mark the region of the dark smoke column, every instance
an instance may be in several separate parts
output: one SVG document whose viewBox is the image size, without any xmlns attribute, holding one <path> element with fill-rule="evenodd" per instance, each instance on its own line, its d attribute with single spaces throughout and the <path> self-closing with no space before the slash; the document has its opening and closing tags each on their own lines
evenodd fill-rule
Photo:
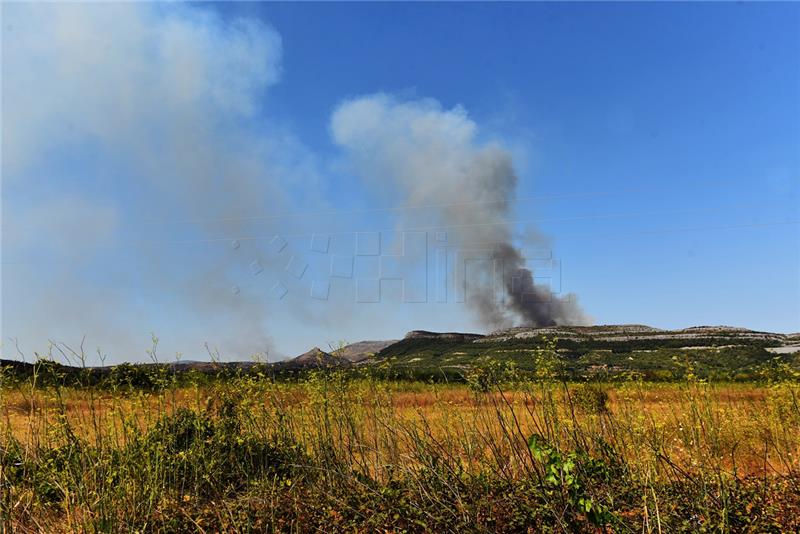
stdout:
<svg viewBox="0 0 800 534">
<path fill-rule="evenodd" d="M 571 295 L 561 298 L 545 288 L 535 285 L 532 271 L 524 267 L 525 262 L 517 250 L 507 243 L 499 245 L 494 257 L 500 260 L 506 269 L 504 284 L 508 305 L 518 317 L 521 325 L 539 327 L 562 325 L 586 324 L 588 322 L 580 308 L 573 301 L 575 297 Z"/>
</svg>

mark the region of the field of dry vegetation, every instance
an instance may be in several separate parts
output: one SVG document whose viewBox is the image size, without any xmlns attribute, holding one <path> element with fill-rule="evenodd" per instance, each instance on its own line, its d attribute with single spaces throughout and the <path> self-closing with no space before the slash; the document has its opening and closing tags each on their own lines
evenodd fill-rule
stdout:
<svg viewBox="0 0 800 534">
<path fill-rule="evenodd" d="M 402 382 L 321 369 L 295 381 L 278 381 L 255 374 L 189 386 L 165 379 L 157 388 L 43 386 L 34 379 L 4 382 L 0 398 L 0 521 L 7 532 L 251 532 L 256 531 L 469 532 L 735 532 L 796 531 L 800 526 L 800 386 L 793 380 L 755 384 L 709 383 L 691 378 L 671 385 L 634 382 L 580 384 L 475 372 L 462 384 Z"/>
</svg>

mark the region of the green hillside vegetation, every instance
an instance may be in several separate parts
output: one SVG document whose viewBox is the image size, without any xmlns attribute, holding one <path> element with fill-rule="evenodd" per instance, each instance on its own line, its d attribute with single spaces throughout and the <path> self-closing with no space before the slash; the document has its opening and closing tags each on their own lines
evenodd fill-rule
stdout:
<svg viewBox="0 0 800 534">
<path fill-rule="evenodd" d="M 127 364 L 105 367 L 78 367 L 61 364 L 49 358 L 41 358 L 34 364 L 1 359 L 3 373 L 10 379 L 26 380 L 36 375 L 38 383 L 110 387 L 125 386 L 155 390 L 165 383 L 189 385 L 242 376 L 263 376 L 278 380 L 301 380 L 316 368 L 334 368 L 354 377 L 366 376 L 397 380 L 420 380 L 442 382 L 464 382 L 472 369 L 485 367 L 489 364 L 512 368 L 524 377 L 533 376 L 542 371 L 536 355 L 548 350 L 557 355 L 557 366 L 552 370 L 560 379 L 581 381 L 591 379 L 607 381 L 637 379 L 652 381 L 680 381 L 690 375 L 703 379 L 722 381 L 747 381 L 760 380 L 800 370 L 800 352 L 792 352 L 798 343 L 797 335 L 774 334 L 722 327 L 699 327 L 674 331 L 664 331 L 636 325 L 594 327 L 565 327 L 538 329 L 517 328 L 486 335 L 413 331 L 398 342 L 360 342 L 324 352 L 316 348 L 291 360 L 273 363 L 237 362 L 191 362 Z M 350 354 L 347 347 L 357 347 L 364 343 L 383 346 L 378 352 Z M 769 352 L 778 347 L 790 350 L 782 353 Z"/>
<path fill-rule="evenodd" d="M 685 339 L 679 338 L 666 339 L 647 333 L 635 339 L 599 339 L 585 334 L 567 339 L 549 338 L 544 335 L 522 339 L 506 339 L 502 336 L 489 336 L 477 342 L 430 338 L 407 338 L 384 349 L 377 354 L 375 360 L 379 362 L 390 363 L 399 376 L 412 375 L 419 377 L 423 375 L 452 377 L 464 369 L 475 365 L 476 361 L 488 359 L 513 365 L 521 372 L 535 373 L 537 366 L 535 354 L 554 343 L 560 362 L 560 372 L 568 379 L 580 379 L 598 376 L 607 379 L 635 377 L 654 381 L 681 380 L 689 371 L 702 378 L 721 380 L 751 380 L 758 379 L 782 366 L 800 367 L 800 354 L 774 354 L 766 349 L 782 345 L 778 339 L 750 338 L 729 333 L 712 338 Z"/>
</svg>

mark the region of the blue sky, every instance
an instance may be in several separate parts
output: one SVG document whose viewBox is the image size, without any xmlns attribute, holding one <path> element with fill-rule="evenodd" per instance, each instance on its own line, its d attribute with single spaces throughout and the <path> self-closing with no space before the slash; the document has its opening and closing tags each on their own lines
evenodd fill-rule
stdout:
<svg viewBox="0 0 800 534">
<path fill-rule="evenodd" d="M 582 311 L 595 323 L 644 323 L 669 328 L 705 324 L 727 324 L 774 331 L 800 331 L 800 197 L 800 6 L 789 3 L 323 4 L 205 3 L 194 5 L 3 5 L 3 355 L 13 355 L 13 337 L 28 356 L 47 351 L 48 339 L 98 348 L 112 361 L 145 359 L 151 331 L 159 337 L 162 357 L 203 358 L 206 342 L 227 358 L 241 359 L 256 351 L 277 359 L 338 341 L 398 337 L 411 329 L 486 331 L 494 327 L 458 298 L 451 261 L 484 229 L 530 252 L 535 281 L 550 285 L 559 299 L 573 292 Z M 468 168 L 487 159 L 492 170 L 512 161 L 516 185 L 504 194 L 479 188 L 493 177 Z M 403 229 L 425 229 L 428 250 L 395 262 Z M 399 269 L 406 285 L 386 279 L 377 302 L 363 302 L 382 261 L 384 270 Z M 377 257 L 358 253 L 376 233 L 383 244 Z M 437 248 L 447 248 L 448 267 L 437 272 Z M 503 211 L 491 211 L 496 193 L 509 201 Z M 421 285 L 428 290 L 423 302 L 410 295 Z M 41 41 L 41 27 L 51 28 L 54 40 Z"/>
</svg>

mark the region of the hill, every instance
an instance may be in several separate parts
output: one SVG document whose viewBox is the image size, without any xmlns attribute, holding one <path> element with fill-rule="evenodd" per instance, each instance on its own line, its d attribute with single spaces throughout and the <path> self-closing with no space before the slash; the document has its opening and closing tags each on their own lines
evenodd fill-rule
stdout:
<svg viewBox="0 0 800 534">
<path fill-rule="evenodd" d="M 161 367 L 171 373 L 182 374 L 191 372 L 217 376 L 231 376 L 239 372 L 264 372 L 276 376 L 292 376 L 314 368 L 346 368 L 375 365 L 390 369 L 391 376 L 398 378 L 445 380 L 462 380 L 467 369 L 484 364 L 489 359 L 505 364 L 513 363 L 520 372 L 535 372 L 537 353 L 555 346 L 559 371 L 569 379 L 637 377 L 649 380 L 669 380 L 682 377 L 689 372 L 704 378 L 723 380 L 751 380 L 760 378 L 784 364 L 800 371 L 800 334 L 781 334 L 724 326 L 700 326 L 674 330 L 665 330 L 642 325 L 603 325 L 584 327 L 511 328 L 485 334 L 412 330 L 401 340 L 361 341 L 327 353 L 317 347 L 292 359 L 277 363 L 183 361 L 164 364 L 124 364 L 116 366 L 81 369 L 52 362 L 46 364 L 48 372 L 57 376 L 81 375 L 92 382 L 110 379 L 132 383 L 148 383 L 152 368 Z M 33 364 L 0 359 L 0 366 L 5 374 L 18 377 L 33 376 Z"/>
<path fill-rule="evenodd" d="M 394 367 L 418 374 L 458 374 L 481 358 L 512 362 L 522 370 L 534 370 L 534 355 L 550 341 L 554 341 L 561 366 L 566 373 L 574 378 L 602 375 L 610 377 L 632 375 L 659 380 L 680 376 L 690 367 L 701 376 L 722 379 L 748 379 L 757 377 L 764 367 L 776 363 L 775 359 L 796 365 L 800 348 L 800 335 L 763 332 L 728 326 L 700 326 L 674 330 L 665 330 L 643 325 L 602 325 L 585 327 L 562 326 L 542 328 L 518 327 L 494 332 L 487 335 L 411 331 L 403 340 L 388 346 L 377 354 L 376 361 L 392 362 Z"/>
<path fill-rule="evenodd" d="M 347 345 L 341 349 L 335 351 L 336 354 L 354 363 L 364 362 L 385 348 L 397 342 L 397 340 L 385 340 L 383 341 L 360 341 Z"/>
<path fill-rule="evenodd" d="M 286 364 L 304 367 L 322 367 L 345 366 L 349 365 L 353 362 L 339 355 L 335 355 L 323 351 L 317 347 L 306 352 L 287 362 Z"/>
</svg>

